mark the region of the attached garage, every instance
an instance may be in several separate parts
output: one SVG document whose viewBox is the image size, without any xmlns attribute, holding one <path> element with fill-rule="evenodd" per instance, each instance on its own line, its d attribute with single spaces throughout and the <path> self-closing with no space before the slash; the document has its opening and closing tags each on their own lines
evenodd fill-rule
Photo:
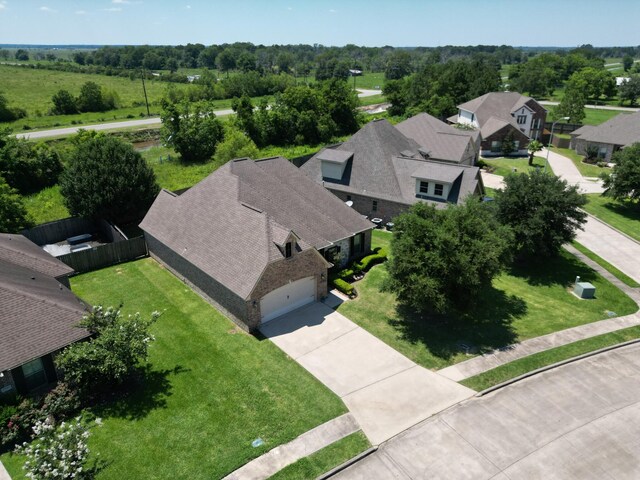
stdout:
<svg viewBox="0 0 640 480">
<path fill-rule="evenodd" d="M 260 301 L 261 321 L 265 323 L 298 308 L 315 301 L 316 299 L 316 279 L 313 275 L 287 284 L 266 294 Z"/>
</svg>

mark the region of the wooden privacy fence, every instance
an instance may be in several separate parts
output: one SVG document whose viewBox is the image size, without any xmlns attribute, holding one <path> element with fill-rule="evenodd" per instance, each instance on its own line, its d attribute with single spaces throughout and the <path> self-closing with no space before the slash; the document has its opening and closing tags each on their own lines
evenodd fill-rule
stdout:
<svg viewBox="0 0 640 480">
<path fill-rule="evenodd" d="M 143 257 L 148 255 L 147 245 L 144 237 L 138 237 L 131 239 L 102 245 L 88 249 L 67 254 L 57 257 L 60 260 L 72 268 L 78 273 L 84 273 L 117 264 Z"/>
<path fill-rule="evenodd" d="M 39 246 L 57 243 L 74 236 L 87 233 L 93 234 L 98 233 L 106 242 L 118 242 L 127 240 L 127 237 L 116 227 L 103 220 L 94 220 L 77 217 L 72 217 L 65 219 L 43 224 L 22 232 L 24 236 L 28 238 Z"/>
</svg>

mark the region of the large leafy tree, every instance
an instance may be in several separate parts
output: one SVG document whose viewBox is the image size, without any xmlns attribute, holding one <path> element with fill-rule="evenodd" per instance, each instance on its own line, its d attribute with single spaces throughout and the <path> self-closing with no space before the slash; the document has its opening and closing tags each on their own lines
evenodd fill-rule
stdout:
<svg viewBox="0 0 640 480">
<path fill-rule="evenodd" d="M 223 139 L 224 133 L 222 125 L 213 112 L 214 108 L 213 104 L 206 102 L 189 103 L 185 102 L 175 103 L 164 100 L 163 105 L 163 111 L 161 116 L 163 124 L 162 131 L 162 137 L 166 144 L 174 148 L 180 154 L 182 162 L 204 162 L 210 160 L 215 152 L 218 142 Z"/>
<path fill-rule="evenodd" d="M 8 185 L 2 176 L 0 176 L 0 232 L 5 233 L 17 233 L 26 228 L 29 228 L 32 224 L 26 209 L 19 194 Z"/>
<path fill-rule="evenodd" d="M 552 112 L 552 118 L 569 117 L 569 122 L 576 123 L 581 123 L 586 116 L 585 109 L 586 100 L 582 90 L 573 86 L 568 86 L 560 103 L 554 109 Z"/>
<path fill-rule="evenodd" d="M 52 113 L 56 115 L 61 115 L 74 114 L 78 112 L 78 108 L 76 103 L 76 99 L 73 97 L 69 91 L 62 89 L 52 96 L 52 102 L 53 104 Z"/>
<path fill-rule="evenodd" d="M 633 74 L 629 76 L 629 80 L 625 81 L 620 85 L 619 90 L 620 103 L 622 104 L 623 102 L 628 101 L 630 105 L 634 105 L 640 96 L 640 74 Z"/>
<path fill-rule="evenodd" d="M 235 128 L 228 128 L 225 134 L 225 139 L 218 146 L 214 158 L 215 161 L 219 166 L 233 159 L 240 158 L 257 158 L 259 154 L 258 148 L 248 135 L 241 131 Z"/>
<path fill-rule="evenodd" d="M 99 135 L 84 134 L 80 136 L 69 160 L 67 167 L 61 176 L 60 186 L 65 204 L 72 215 L 96 218 L 103 218 L 111 221 L 124 223 L 140 219 L 148 209 L 159 191 L 154 172 L 146 163 L 139 153 L 134 150 L 132 146 L 116 138 Z"/>
<path fill-rule="evenodd" d="M 505 189 L 496 191 L 497 217 L 503 224 L 511 227 L 515 235 L 515 249 L 521 256 L 536 257 L 550 257 L 558 254 L 562 244 L 569 242 L 575 238 L 576 230 L 582 226 L 586 220 L 586 214 L 579 208 L 586 203 L 586 197 L 578 192 L 577 186 L 569 186 L 566 181 L 541 171 L 536 170 L 528 173 L 512 174 L 505 177 Z"/>
<path fill-rule="evenodd" d="M 640 200 L 640 143 L 635 143 L 613 154 L 612 160 L 615 164 L 612 173 L 603 175 L 605 191 L 603 195 L 611 197 L 617 200 L 628 200 L 635 201 L 639 206 L 638 200 Z"/>
<path fill-rule="evenodd" d="M 483 288 L 491 283 L 492 279 L 503 270 L 510 258 L 511 233 L 509 228 L 501 225 L 488 205 L 473 198 L 461 205 L 452 205 L 445 209 L 437 209 L 433 206 L 419 202 L 395 220 L 397 231 L 391 242 L 392 255 L 387 265 L 389 276 L 383 288 L 396 294 L 399 302 L 419 311 L 444 312 L 454 309 L 465 310 L 473 306 L 479 297 Z"/>
</svg>

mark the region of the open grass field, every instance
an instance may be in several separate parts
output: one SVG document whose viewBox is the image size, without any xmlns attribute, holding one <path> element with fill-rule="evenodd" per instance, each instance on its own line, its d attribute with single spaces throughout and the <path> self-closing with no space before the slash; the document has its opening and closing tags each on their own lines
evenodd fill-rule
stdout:
<svg viewBox="0 0 640 480">
<path fill-rule="evenodd" d="M 144 259 L 72 278 L 72 290 L 91 304 L 117 305 L 122 301 L 124 314 L 140 311 L 145 318 L 154 310 L 164 313 L 151 330 L 157 339 L 150 348 L 151 368 L 142 386 L 130 395 L 93 410 L 105 422 L 102 427 L 93 429 L 89 444 L 93 455 L 98 454 L 107 467 L 97 475 L 97 479 L 203 479 L 220 478 L 252 459 L 345 412 L 346 408 L 338 398 L 269 341 L 245 334 L 178 279 L 151 259 Z M 20 479 L 20 457 L 6 455 L 1 457 L 14 479 Z M 254 449 L 250 442 L 259 437 L 265 441 L 263 446 Z"/>
<path fill-rule="evenodd" d="M 640 327 L 636 326 L 572 343 L 525 357 L 464 380 L 460 382 L 464 385 L 477 391 L 483 390 L 534 370 L 568 359 L 613 345 L 640 338 Z"/>
<path fill-rule="evenodd" d="M 64 72 L 0 65 L 0 85 L 10 105 L 25 108 L 30 116 L 34 116 L 38 112 L 45 114 L 52 107 L 51 98 L 59 89 L 66 89 L 72 94 L 78 96 L 81 86 L 88 81 L 92 81 L 106 89 L 115 91 L 119 95 L 121 107 L 126 108 L 138 104 L 143 106 L 145 102 L 141 79 L 131 80 L 127 78 L 94 74 Z M 169 84 L 165 82 L 145 80 L 149 103 L 157 103 L 161 98 Z M 191 89 L 193 85 L 175 84 L 176 89 Z"/>
<path fill-rule="evenodd" d="M 505 176 L 512 173 L 522 173 L 532 171 L 540 168 L 544 168 L 545 162 L 544 157 L 534 156 L 533 166 L 528 164 L 528 157 L 503 157 L 483 158 L 482 161 L 489 166 L 490 173 L 502 176 Z"/>
<path fill-rule="evenodd" d="M 640 242 L 640 204 L 632 202 L 619 202 L 603 196 L 599 194 L 587 194 L 588 202 L 583 208 L 589 213 Z"/>
<path fill-rule="evenodd" d="M 599 125 L 605 122 L 618 115 L 622 114 L 625 115 L 629 112 L 612 110 L 607 110 L 591 108 L 585 108 L 585 117 L 582 123 L 585 125 Z"/>
<path fill-rule="evenodd" d="M 631 314 L 637 310 L 636 304 L 616 287 L 564 250 L 559 257 L 539 262 L 535 265 L 516 267 L 496 278 L 491 286 L 487 286 L 481 302 L 473 312 L 464 318 L 427 318 L 398 305 L 393 294 L 380 291 L 387 274 L 384 264 L 372 268 L 362 281 L 355 284 L 359 297 L 341 305 L 339 311 L 355 322 L 411 359 L 427 368 L 438 369 L 469 358 L 461 347 L 462 343 L 472 346 L 477 353 L 482 353 L 533 337 L 607 318 L 607 311 L 612 311 L 619 315 Z M 589 302 L 578 299 L 571 292 L 571 287 L 576 275 L 597 286 L 598 298 Z M 374 231 L 373 247 L 389 242 L 391 233 Z"/>
<path fill-rule="evenodd" d="M 313 479 L 361 453 L 369 448 L 370 444 L 365 435 L 361 432 L 356 432 L 330 445 L 307 457 L 301 459 L 293 464 L 289 465 L 276 474 L 270 477 L 270 480 L 290 480 Z"/>
</svg>

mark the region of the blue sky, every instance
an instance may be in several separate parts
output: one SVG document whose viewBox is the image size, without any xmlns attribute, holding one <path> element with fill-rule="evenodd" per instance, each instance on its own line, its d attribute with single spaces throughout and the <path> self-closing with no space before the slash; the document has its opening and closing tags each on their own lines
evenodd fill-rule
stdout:
<svg viewBox="0 0 640 480">
<path fill-rule="evenodd" d="M 0 0 L 0 43 L 55 44 L 175 44 L 195 43 L 212 44 L 248 41 L 257 44 L 317 43 L 327 45 L 416 46 L 498 44 L 540 46 L 576 46 L 587 42 L 597 46 L 638 45 L 640 41 L 637 24 L 640 17 L 640 0 L 421 0 L 227 0 Z"/>
</svg>

